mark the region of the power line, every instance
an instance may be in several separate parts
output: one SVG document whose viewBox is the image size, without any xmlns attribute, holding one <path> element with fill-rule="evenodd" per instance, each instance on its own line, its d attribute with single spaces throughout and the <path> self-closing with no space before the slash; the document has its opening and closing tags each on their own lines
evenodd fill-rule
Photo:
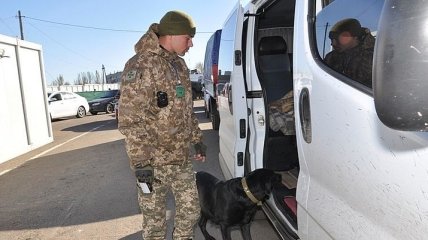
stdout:
<svg viewBox="0 0 428 240">
<path fill-rule="evenodd" d="M 146 31 L 136 30 L 118 29 L 109 28 L 105 28 L 89 26 L 78 25 L 74 24 L 64 23 L 53 21 L 36 18 L 31 17 L 27 16 L 23 16 L 21 17 L 37 21 L 49 23 L 53 24 L 66 26 L 73 27 L 82 28 L 99 30 L 106 31 L 126 32 L 143 33 L 147 32 Z M 211 34 L 215 32 L 197 32 L 195 33 L 204 34 Z"/>
<path fill-rule="evenodd" d="M 99 30 L 108 31 L 127 32 L 135 32 L 142 33 L 145 31 L 133 30 L 125 30 L 121 29 L 103 28 L 97 27 L 78 25 L 65 23 L 57 22 L 46 20 L 30 17 L 26 16 L 22 16 L 22 17 L 38 21 L 43 22 L 45 22 L 53 24 L 62 25 L 66 26 L 82 28 Z"/>
<path fill-rule="evenodd" d="M 7 18 L 0 18 L 0 20 L 10 32 L 13 36 L 15 34 L 11 27 L 5 22 L 6 19 L 11 18 L 13 17 L 9 17 Z"/>
<path fill-rule="evenodd" d="M 70 48 L 66 46 L 59 41 L 58 41 L 51 37 L 47 34 L 45 33 L 41 30 L 32 24 L 31 23 L 27 23 L 35 29 L 39 31 L 41 33 L 46 37 L 53 41 L 64 48 L 65 49 L 85 59 L 90 62 L 94 63 L 98 63 L 97 62 L 85 56 Z"/>
</svg>

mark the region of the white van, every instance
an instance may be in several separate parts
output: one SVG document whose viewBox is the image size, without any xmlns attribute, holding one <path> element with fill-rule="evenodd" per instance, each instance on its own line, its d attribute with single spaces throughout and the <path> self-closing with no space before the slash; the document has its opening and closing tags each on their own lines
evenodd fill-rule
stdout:
<svg viewBox="0 0 428 240">
<path fill-rule="evenodd" d="M 423 1 L 365 0 L 253 0 L 243 7 L 239 3 L 228 17 L 222 29 L 218 68 L 228 81 L 218 97 L 218 107 L 221 120 L 219 130 L 220 164 L 226 178 L 240 177 L 255 169 L 262 168 L 272 169 L 283 175 L 283 184 L 274 187 L 273 195 L 262 207 L 283 239 L 428 239 L 428 132 L 428 3 Z M 350 74 L 344 74 L 327 65 L 325 57 L 332 50 L 330 38 L 338 40 L 329 33 L 337 22 L 348 18 L 356 19 L 375 40 L 374 54 L 366 71 L 373 71 L 371 84 L 364 83 Z M 294 103 L 278 115 L 272 107 L 279 101 Z M 281 121 L 282 113 L 286 114 L 283 123 L 285 127 L 277 128 Z"/>
<path fill-rule="evenodd" d="M 217 99 L 218 93 L 222 91 L 222 87 L 224 86 L 224 81 L 228 81 L 230 79 L 219 79 L 218 68 L 219 49 L 221 34 L 221 29 L 213 33 L 210 38 L 207 42 L 206 47 L 204 62 L 203 82 L 204 88 L 204 109 L 206 117 L 210 118 L 213 130 L 218 130 L 220 123 L 219 115 L 217 107 Z"/>
</svg>

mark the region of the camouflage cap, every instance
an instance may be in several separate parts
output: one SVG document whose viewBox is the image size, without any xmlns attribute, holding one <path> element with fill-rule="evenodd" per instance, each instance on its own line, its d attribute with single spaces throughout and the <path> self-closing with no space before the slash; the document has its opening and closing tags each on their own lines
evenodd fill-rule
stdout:
<svg viewBox="0 0 428 240">
<path fill-rule="evenodd" d="M 361 36 L 361 35 L 363 31 L 360 23 L 357 19 L 349 18 L 348 19 L 344 19 L 339 21 L 331 28 L 330 33 L 334 33 L 339 34 L 345 31 L 346 31 L 350 32 L 352 36 L 357 36 L 357 37 Z"/>
<path fill-rule="evenodd" d="M 184 35 L 186 34 L 192 37 L 194 37 L 196 30 L 195 24 L 194 23 L 190 16 L 183 12 L 179 11 L 169 11 L 164 15 L 160 21 L 158 29 L 158 32 L 160 36 L 171 35 Z"/>
</svg>

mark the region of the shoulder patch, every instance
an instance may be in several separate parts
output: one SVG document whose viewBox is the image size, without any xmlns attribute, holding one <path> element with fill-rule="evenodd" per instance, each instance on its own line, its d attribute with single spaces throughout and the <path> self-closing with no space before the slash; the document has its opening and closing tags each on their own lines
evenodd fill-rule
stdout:
<svg viewBox="0 0 428 240">
<path fill-rule="evenodd" d="M 137 73 L 137 71 L 135 70 L 130 70 L 126 75 L 126 81 L 134 81 L 136 77 Z"/>
</svg>

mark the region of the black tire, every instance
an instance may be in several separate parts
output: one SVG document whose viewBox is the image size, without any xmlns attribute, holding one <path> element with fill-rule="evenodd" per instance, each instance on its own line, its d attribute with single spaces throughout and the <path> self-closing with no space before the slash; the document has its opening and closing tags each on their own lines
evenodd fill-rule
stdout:
<svg viewBox="0 0 428 240">
<path fill-rule="evenodd" d="M 85 116 L 86 114 L 86 109 L 82 106 L 80 106 L 77 111 L 76 117 L 79 118 L 81 118 Z"/>
<path fill-rule="evenodd" d="M 213 130 L 219 130 L 220 120 L 219 114 L 217 110 L 213 110 L 211 113 L 210 117 L 211 117 L 212 126 Z"/>
<path fill-rule="evenodd" d="M 109 104 L 111 103 L 107 104 L 106 109 L 106 113 L 108 113 L 109 114 L 114 112 L 114 108 L 113 104 Z"/>
<path fill-rule="evenodd" d="M 207 107 L 206 103 L 204 99 L 204 114 L 206 118 L 210 118 L 210 113 L 208 109 L 208 105 Z"/>
<path fill-rule="evenodd" d="M 97 115 L 99 113 L 94 111 L 93 111 L 89 112 L 93 115 Z"/>
</svg>

